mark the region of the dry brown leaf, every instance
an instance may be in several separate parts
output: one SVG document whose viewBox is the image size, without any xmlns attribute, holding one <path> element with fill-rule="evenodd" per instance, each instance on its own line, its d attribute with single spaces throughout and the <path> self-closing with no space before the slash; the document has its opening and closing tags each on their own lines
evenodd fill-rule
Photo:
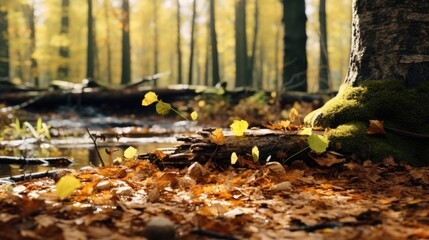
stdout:
<svg viewBox="0 0 429 240">
<path fill-rule="evenodd" d="M 370 124 L 368 128 L 367 133 L 369 135 L 381 135 L 385 134 L 384 125 L 383 126 L 383 121 L 377 120 L 369 120 Z"/>
<path fill-rule="evenodd" d="M 163 160 L 166 156 L 167 155 L 160 150 L 156 149 L 157 150 L 154 150 L 155 155 L 161 160 Z"/>
<path fill-rule="evenodd" d="M 319 155 L 315 156 L 311 154 L 310 155 L 311 158 L 317 163 L 321 166 L 328 167 L 329 167 L 335 164 L 345 162 L 345 158 L 338 158 L 337 156 L 328 153 L 324 155 Z"/>
<path fill-rule="evenodd" d="M 215 144 L 220 145 L 224 145 L 226 141 L 225 137 L 223 133 L 222 129 L 218 128 L 212 132 L 210 136 L 210 141 Z"/>
</svg>

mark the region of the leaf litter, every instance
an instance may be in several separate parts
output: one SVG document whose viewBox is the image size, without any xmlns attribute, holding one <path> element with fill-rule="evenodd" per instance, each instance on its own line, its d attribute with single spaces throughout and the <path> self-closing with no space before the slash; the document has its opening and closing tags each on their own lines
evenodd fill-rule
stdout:
<svg viewBox="0 0 429 240">
<path fill-rule="evenodd" d="M 153 236 L 152 224 L 156 226 L 155 217 L 161 218 L 170 235 L 173 228 L 176 239 L 429 239 L 429 167 L 417 168 L 397 163 L 389 158 L 381 163 L 364 162 L 360 163 L 352 162 L 311 166 L 303 161 L 295 161 L 289 166 L 284 166 L 277 162 L 270 162 L 263 166 L 252 164 L 250 168 L 231 167 L 223 170 L 200 165 L 197 161 L 185 169 L 161 169 L 146 161 L 130 161 L 120 166 L 112 166 L 75 171 L 67 170 L 66 175 L 80 180 L 81 186 L 65 199 L 61 199 L 56 192 L 55 185 L 61 178 L 45 178 L 11 184 L 0 185 L 0 229 L 0 238 L 5 239 L 142 239 Z M 254 162 L 251 155 L 247 161 Z"/>
</svg>

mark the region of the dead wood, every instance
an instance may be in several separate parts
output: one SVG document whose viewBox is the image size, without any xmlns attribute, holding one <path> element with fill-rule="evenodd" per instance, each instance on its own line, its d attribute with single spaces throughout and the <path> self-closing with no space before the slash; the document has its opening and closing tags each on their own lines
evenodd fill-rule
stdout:
<svg viewBox="0 0 429 240">
<path fill-rule="evenodd" d="M 32 164 L 59 165 L 66 166 L 71 164 L 75 162 L 74 161 L 68 158 L 62 157 L 58 157 L 38 158 L 30 158 L 20 157 L 4 156 L 0 156 L 0 164 L 22 164 L 20 165 L 27 164 Z"/>
<path fill-rule="evenodd" d="M 174 148 L 160 149 L 156 149 L 166 154 L 160 162 L 159 154 L 151 153 L 140 155 L 139 159 L 152 161 L 161 166 L 186 167 L 196 161 L 201 163 L 205 163 L 210 160 L 219 165 L 226 165 L 230 164 L 231 153 L 235 152 L 239 156 L 251 156 L 252 148 L 257 145 L 259 152 L 259 161 L 263 163 L 269 160 L 283 162 L 292 158 L 296 158 L 303 157 L 306 152 L 305 150 L 308 149 L 307 136 L 298 135 L 297 132 L 288 132 L 265 129 L 251 130 L 247 130 L 244 136 L 238 137 L 227 131 L 225 133 L 225 144 L 221 145 L 216 145 L 210 141 L 211 132 L 215 129 L 205 129 L 204 131 L 200 131 L 197 135 L 178 137 L 178 141 L 182 141 L 183 143 Z"/>
</svg>

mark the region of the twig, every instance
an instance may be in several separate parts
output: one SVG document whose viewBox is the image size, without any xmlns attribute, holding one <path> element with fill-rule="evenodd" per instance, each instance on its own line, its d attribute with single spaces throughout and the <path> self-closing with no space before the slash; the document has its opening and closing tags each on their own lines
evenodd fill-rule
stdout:
<svg viewBox="0 0 429 240">
<path fill-rule="evenodd" d="M 96 138 L 93 137 L 88 128 L 86 128 L 87 131 L 91 139 L 92 140 L 95 147 L 96 152 L 100 160 L 103 167 L 105 166 L 103 159 L 99 151 L 99 150 L 98 146 L 96 142 Z"/>
</svg>

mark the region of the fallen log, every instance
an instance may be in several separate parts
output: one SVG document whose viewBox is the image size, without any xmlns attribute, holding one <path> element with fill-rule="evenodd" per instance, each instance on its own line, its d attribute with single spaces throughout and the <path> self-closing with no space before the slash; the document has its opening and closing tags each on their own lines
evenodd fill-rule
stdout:
<svg viewBox="0 0 429 240">
<path fill-rule="evenodd" d="M 57 165 L 66 166 L 71 164 L 75 162 L 74 161 L 68 158 L 64 157 L 57 157 L 37 158 L 28 158 L 22 157 L 4 156 L 0 156 L 0 164 L 18 164 L 22 165 L 26 164 L 47 165 Z"/>
<path fill-rule="evenodd" d="M 17 182 L 24 181 L 46 177 L 52 178 L 57 174 L 59 170 L 49 170 L 51 171 L 41 172 L 32 173 L 16 175 L 8 177 L 0 178 L 0 184 L 3 183 Z"/>
<path fill-rule="evenodd" d="M 162 167 L 168 166 L 177 167 L 183 167 L 188 166 L 194 162 L 206 163 L 210 160 L 216 164 L 223 165 L 229 165 L 231 161 L 231 155 L 234 151 L 238 156 L 252 156 L 252 147 L 257 146 L 259 150 L 259 162 L 263 163 L 267 161 L 278 161 L 284 163 L 291 160 L 304 157 L 309 150 L 307 142 L 307 136 L 298 135 L 296 131 L 288 132 L 277 130 L 262 129 L 254 130 L 247 130 L 244 136 L 239 137 L 235 136 L 229 131 L 224 131 L 225 139 L 225 144 L 221 145 L 216 145 L 210 141 L 211 132 L 215 129 L 206 129 L 197 133 L 199 135 L 179 137 L 176 140 L 184 142 L 177 147 L 171 148 L 157 149 L 152 153 L 140 154 L 139 159 L 151 161 Z M 162 160 L 159 158 L 162 154 Z"/>
</svg>

